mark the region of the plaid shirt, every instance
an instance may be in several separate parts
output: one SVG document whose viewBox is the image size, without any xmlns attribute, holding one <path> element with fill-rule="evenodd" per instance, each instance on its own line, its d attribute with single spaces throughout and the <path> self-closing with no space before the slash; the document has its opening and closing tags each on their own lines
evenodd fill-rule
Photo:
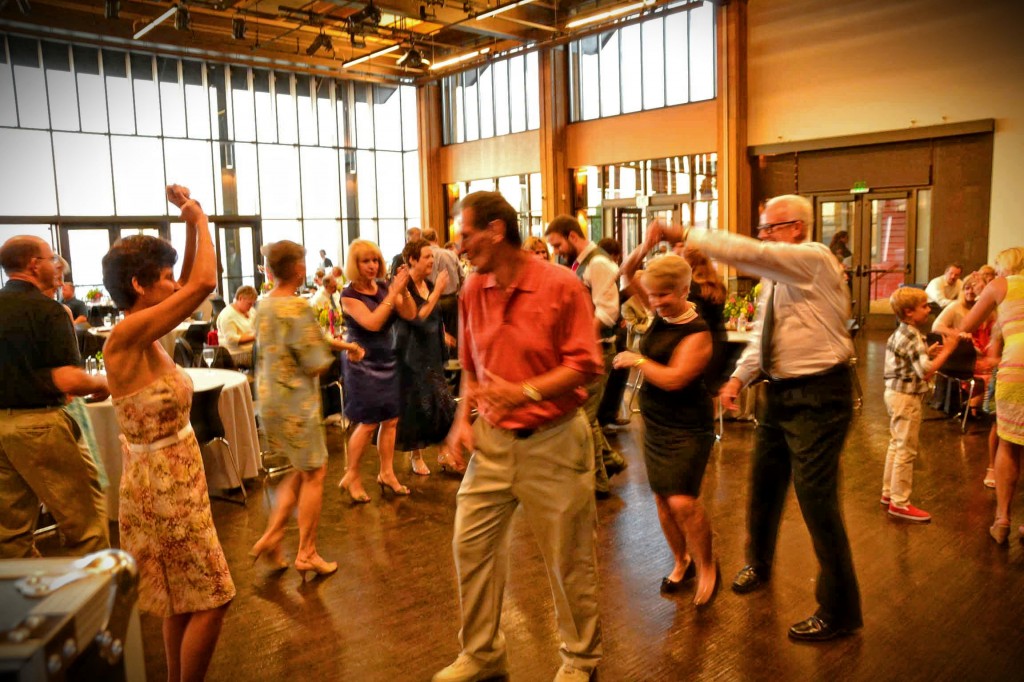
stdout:
<svg viewBox="0 0 1024 682">
<path fill-rule="evenodd" d="M 927 353 L 927 347 L 923 336 L 916 328 L 901 322 L 887 341 L 884 370 L 885 388 L 907 394 L 920 394 L 929 392 L 932 388 L 931 384 L 923 378 L 931 365 Z"/>
</svg>

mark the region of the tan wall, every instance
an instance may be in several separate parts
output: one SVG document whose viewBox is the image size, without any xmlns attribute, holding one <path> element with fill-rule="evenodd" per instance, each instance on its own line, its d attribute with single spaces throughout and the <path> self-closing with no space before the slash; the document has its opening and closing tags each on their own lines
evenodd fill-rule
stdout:
<svg viewBox="0 0 1024 682">
<path fill-rule="evenodd" d="M 754 145 L 892 130 L 990 118 L 996 119 L 992 168 L 989 246 L 990 257 L 1002 249 L 1023 243 L 1018 222 L 1024 211 L 1024 130 L 1024 53 L 1020 46 L 1020 29 L 1024 24 L 1024 4 L 1018 0 L 987 0 L 981 3 L 958 0 L 889 0 L 883 3 L 840 3 L 833 0 L 750 0 L 748 19 L 749 110 L 748 143 Z"/>
<path fill-rule="evenodd" d="M 567 164 L 569 168 L 659 158 L 678 155 L 713 152 L 718 149 L 718 109 L 716 100 L 702 102 L 572 124 L 567 127 Z"/>
<path fill-rule="evenodd" d="M 439 151 L 440 156 L 439 179 L 441 183 L 445 183 L 540 172 L 540 138 L 538 130 L 525 132 L 441 147 Z"/>
</svg>

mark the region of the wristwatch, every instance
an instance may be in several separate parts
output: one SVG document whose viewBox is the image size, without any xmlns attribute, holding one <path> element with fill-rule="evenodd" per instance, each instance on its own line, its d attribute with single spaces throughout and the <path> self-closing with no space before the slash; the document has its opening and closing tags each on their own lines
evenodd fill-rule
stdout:
<svg viewBox="0 0 1024 682">
<path fill-rule="evenodd" d="M 543 400 L 543 396 L 538 389 L 529 383 L 524 381 L 522 384 L 522 394 L 532 401 L 538 402 Z"/>
</svg>

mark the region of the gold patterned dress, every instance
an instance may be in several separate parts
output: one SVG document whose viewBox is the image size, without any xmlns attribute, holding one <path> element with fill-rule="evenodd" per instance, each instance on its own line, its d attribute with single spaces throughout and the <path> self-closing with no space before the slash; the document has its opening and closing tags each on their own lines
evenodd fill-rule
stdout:
<svg viewBox="0 0 1024 682">
<path fill-rule="evenodd" d="M 235 595 L 235 588 L 213 522 L 201 454 L 195 436 L 188 428 L 193 388 L 190 377 L 179 369 L 162 376 L 136 392 L 113 401 L 120 430 L 124 437 L 119 519 L 121 547 L 135 558 L 140 572 L 139 606 L 141 610 L 163 617 L 217 608 L 230 601 Z"/>
</svg>

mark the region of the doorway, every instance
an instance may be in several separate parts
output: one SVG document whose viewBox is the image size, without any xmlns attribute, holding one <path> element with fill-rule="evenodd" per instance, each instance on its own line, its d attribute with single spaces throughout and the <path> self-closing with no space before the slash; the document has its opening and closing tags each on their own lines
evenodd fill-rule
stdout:
<svg viewBox="0 0 1024 682">
<path fill-rule="evenodd" d="M 931 226 L 918 224 L 918 192 L 931 192 L 925 188 L 858 194 L 831 194 L 814 196 L 815 216 L 815 239 L 830 246 L 843 265 L 850 290 L 853 318 L 862 326 L 885 328 L 893 325 L 895 318 L 888 302 L 890 295 L 899 287 L 916 281 L 916 264 L 922 261 L 918 249 L 918 235 L 927 235 Z"/>
</svg>

